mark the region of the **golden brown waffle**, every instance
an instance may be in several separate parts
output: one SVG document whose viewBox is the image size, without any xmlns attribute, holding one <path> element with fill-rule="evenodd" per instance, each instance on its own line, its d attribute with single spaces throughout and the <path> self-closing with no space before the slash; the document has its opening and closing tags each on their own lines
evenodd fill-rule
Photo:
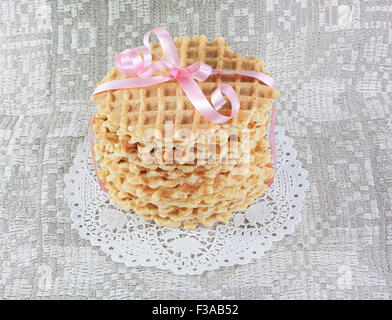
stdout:
<svg viewBox="0 0 392 320">
<path fill-rule="evenodd" d="M 168 180 L 162 177 L 148 178 L 137 175 L 130 172 L 122 173 L 115 162 L 106 162 L 105 165 L 101 165 L 102 168 L 108 170 L 100 176 L 104 176 L 106 184 L 110 182 L 114 184 L 120 189 L 131 194 L 136 195 L 141 198 L 152 203 L 172 202 L 178 199 L 184 202 L 204 196 L 209 197 L 221 192 L 225 186 L 240 185 L 251 175 L 257 175 L 262 177 L 267 176 L 273 171 L 270 165 L 257 167 L 252 165 L 249 170 L 244 174 L 238 175 L 231 172 L 226 172 L 220 173 L 213 178 L 209 178 L 200 176 L 199 181 L 193 182 L 185 182 L 177 180 Z"/>
<path fill-rule="evenodd" d="M 115 184 L 124 183 L 120 181 L 126 181 L 127 184 L 135 186 L 139 185 L 143 185 L 151 189 L 156 189 L 160 187 L 173 188 L 179 188 L 180 185 L 192 185 L 192 192 L 197 186 L 204 185 L 207 189 L 207 186 L 212 186 L 215 184 L 220 183 L 224 185 L 231 179 L 236 179 L 237 182 L 243 181 L 249 174 L 250 170 L 233 170 L 220 172 L 213 176 L 210 175 L 206 176 L 199 173 L 192 173 L 177 177 L 178 178 L 168 178 L 157 175 L 153 175 L 149 172 L 145 172 L 138 174 L 136 174 L 128 170 L 128 164 L 125 162 L 118 163 L 111 160 L 106 160 L 99 166 L 103 169 L 107 170 L 106 174 L 111 176 L 106 178 L 107 181 L 113 181 Z"/>
<path fill-rule="evenodd" d="M 185 94 L 176 80 L 165 83 L 144 88 L 126 89 L 106 92 L 95 95 L 93 99 L 97 104 L 98 109 L 96 117 L 104 119 L 106 117 L 114 124 L 120 127 L 118 131 L 118 136 L 129 135 L 132 139 L 143 142 L 143 136 L 148 129 L 158 130 L 164 136 L 164 122 L 172 121 L 175 130 L 186 129 L 193 133 L 201 129 L 208 129 L 217 130 L 221 128 L 238 127 L 246 127 L 250 122 L 258 119 L 272 108 L 272 99 L 277 98 L 279 92 L 263 84 L 254 78 L 237 75 L 211 75 L 206 81 L 198 83 L 201 89 L 209 100 L 211 94 L 220 84 L 224 83 L 233 87 L 238 95 L 241 107 L 237 116 L 225 124 L 216 124 L 211 122 L 198 113 Z M 186 66 L 201 60 L 215 69 L 221 69 L 243 71 L 255 71 L 264 72 L 262 61 L 254 57 L 243 58 L 238 54 L 234 54 L 222 38 L 218 38 L 209 44 L 205 36 L 199 36 L 192 39 L 185 36 L 174 39 L 182 66 Z M 115 66 L 100 83 L 127 78 Z M 230 115 L 230 107 L 228 102 L 220 111 L 223 115 Z M 162 52 L 159 45 L 152 45 L 152 50 L 161 56 Z"/>
<path fill-rule="evenodd" d="M 206 81 L 197 83 L 209 101 L 212 93 L 222 82 L 234 88 L 239 98 L 241 107 L 237 116 L 225 124 L 214 124 L 200 115 L 191 103 L 176 80 L 144 88 L 117 90 L 98 94 L 92 98 L 97 104 L 97 112 L 94 119 L 93 129 L 96 134 L 97 142 L 94 147 L 100 167 L 99 175 L 104 182 L 111 198 L 125 210 L 133 210 L 144 219 L 153 220 L 160 226 L 194 228 L 199 224 L 210 227 L 217 222 L 227 223 L 233 211 L 243 210 L 268 188 L 267 182 L 273 178 L 273 172 L 266 134 L 269 118 L 268 113 L 272 107 L 272 100 L 278 96 L 279 92 L 250 77 L 235 75 L 211 75 Z M 185 37 L 174 38 L 182 67 L 198 61 L 204 62 L 215 69 L 264 72 L 262 61 L 254 57 L 244 58 L 232 51 L 221 37 L 210 43 L 203 35 L 192 39 Z M 101 82 L 126 78 L 115 66 Z M 228 102 L 219 112 L 225 115 L 232 113 Z M 152 51 L 162 57 L 160 45 L 152 45 Z M 215 161 L 207 161 L 216 149 Z M 167 71 L 161 71 L 155 75 L 167 74 Z M 154 135 L 145 133 L 154 130 Z M 170 140 L 171 144 L 167 145 L 165 140 Z"/>
<path fill-rule="evenodd" d="M 186 168 L 187 172 L 201 166 L 209 165 L 210 168 L 215 165 L 230 165 L 233 167 L 241 162 L 247 163 L 250 159 L 250 151 L 254 149 L 258 143 L 263 143 L 263 150 L 268 151 L 268 144 L 265 140 L 267 126 L 261 126 L 245 132 L 246 142 L 242 141 L 243 136 L 240 135 L 236 140 L 228 140 L 222 145 L 221 143 L 217 144 L 215 142 L 208 145 L 196 144 L 187 147 L 175 145 L 176 149 L 175 152 L 167 152 L 164 145 L 156 145 L 150 148 L 139 146 L 139 143 L 132 146 L 126 142 L 122 143 L 119 139 L 111 138 L 112 136 L 117 137 L 115 133 L 107 132 L 105 128 L 99 131 L 97 135 L 100 139 L 94 148 L 97 155 L 98 161 L 101 165 L 101 159 L 109 159 L 118 162 L 123 161 L 127 161 L 131 166 L 148 169 L 161 168 L 164 170 L 168 167 L 179 169 Z M 141 170 L 130 168 L 130 170 L 137 173 Z M 171 157 L 171 164 L 166 160 Z M 145 152 L 146 148 L 148 152 Z"/>
<path fill-rule="evenodd" d="M 113 187 L 121 192 L 122 198 L 132 201 L 139 199 L 155 205 L 161 209 L 167 207 L 177 206 L 190 208 L 205 207 L 210 206 L 219 201 L 227 199 L 233 200 L 235 199 L 240 200 L 246 198 L 249 186 L 256 185 L 261 181 L 265 181 L 271 179 L 273 172 L 272 166 L 268 160 L 267 166 L 261 161 L 265 158 L 261 157 L 255 157 L 255 160 L 250 166 L 247 174 L 241 175 L 236 175 L 231 172 L 226 172 L 219 174 L 209 183 L 204 182 L 191 184 L 188 183 L 178 184 L 174 186 L 159 185 L 154 188 L 145 183 L 139 184 L 137 182 L 138 176 L 131 173 L 125 174 L 117 167 L 115 163 L 108 161 L 102 166 L 103 168 L 100 174 L 109 190 Z M 202 179 L 208 181 L 208 178 L 202 177 Z M 264 152 L 258 152 L 260 155 Z M 160 181 L 167 182 L 165 180 Z"/>
<path fill-rule="evenodd" d="M 262 138 L 250 153 L 250 164 L 234 167 L 227 167 L 217 164 L 213 168 L 207 169 L 205 167 L 196 165 L 192 172 L 186 173 L 178 169 L 171 171 L 166 171 L 161 169 L 151 170 L 139 170 L 135 172 L 134 167 L 134 162 L 127 159 L 114 159 L 107 154 L 98 158 L 98 162 L 101 168 L 106 169 L 113 179 L 126 181 L 126 183 L 133 185 L 143 185 L 151 188 L 155 188 L 162 186 L 173 188 L 182 184 L 188 184 L 195 185 L 199 184 L 210 185 L 216 183 L 217 177 L 233 179 L 233 175 L 238 180 L 242 179 L 250 174 L 249 167 L 254 165 L 261 166 L 267 166 L 271 167 L 271 160 L 267 142 Z"/>
<path fill-rule="evenodd" d="M 265 167 L 255 171 L 257 172 L 246 179 L 246 176 L 232 177 L 228 177 L 224 175 L 219 175 L 211 185 L 203 184 L 184 184 L 173 187 L 160 186 L 156 188 L 152 188 L 144 185 L 133 185 L 123 180 L 117 176 L 109 174 L 105 179 L 106 185 L 114 184 L 117 188 L 125 193 L 130 197 L 136 196 L 145 201 L 156 205 L 160 207 L 176 206 L 189 207 L 193 208 L 203 206 L 209 206 L 221 200 L 228 199 L 242 199 L 246 197 L 246 191 L 243 187 L 249 179 L 255 180 L 255 183 L 260 180 L 260 177 L 267 177 L 273 173 L 272 167 Z"/>
<path fill-rule="evenodd" d="M 150 135 L 148 143 L 152 145 L 158 143 L 163 146 L 167 146 L 169 142 L 176 147 L 186 147 L 201 145 L 208 145 L 214 143 L 224 144 L 235 140 L 242 144 L 242 139 L 247 137 L 254 138 L 256 135 L 258 141 L 260 136 L 265 136 L 265 133 L 261 134 L 259 129 L 262 128 L 266 129 L 269 123 L 269 117 L 267 113 L 264 113 L 262 118 L 257 121 L 253 121 L 245 128 L 238 129 L 234 127 L 224 128 L 214 131 L 199 131 L 197 136 L 191 136 L 181 135 L 182 131 L 176 135 L 170 132 L 168 138 L 161 138 L 157 136 Z M 128 152 L 145 145 L 145 144 L 134 140 L 131 136 L 126 135 L 122 136 L 119 134 L 120 128 L 110 120 L 106 119 L 95 118 L 94 121 L 93 128 L 97 135 L 98 140 L 104 143 L 119 143 L 124 146 L 124 151 Z M 169 132 L 170 127 L 169 126 L 167 132 Z"/>
<path fill-rule="evenodd" d="M 210 227 L 217 222 L 221 222 L 226 223 L 231 216 L 232 212 L 245 210 L 248 205 L 252 203 L 258 197 L 269 187 L 259 176 L 250 178 L 248 182 L 242 186 L 240 193 L 237 189 L 232 195 L 236 195 L 235 197 L 231 197 L 219 200 L 211 204 L 200 203 L 194 207 L 186 207 L 173 205 L 164 207 L 145 202 L 137 197 L 130 199 L 129 194 L 122 192 L 113 185 L 109 184 L 109 193 L 112 199 L 126 211 L 133 210 L 145 220 L 154 220 L 159 226 L 179 227 L 182 225 L 187 229 L 192 229 L 196 227 L 198 223 Z"/>
</svg>

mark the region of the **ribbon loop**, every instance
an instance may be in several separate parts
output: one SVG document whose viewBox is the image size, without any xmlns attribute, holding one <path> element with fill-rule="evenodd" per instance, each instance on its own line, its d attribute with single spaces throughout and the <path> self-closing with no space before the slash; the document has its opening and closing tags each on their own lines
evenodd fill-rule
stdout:
<svg viewBox="0 0 392 320">
<path fill-rule="evenodd" d="M 226 84 L 222 84 L 212 93 L 211 97 L 211 101 L 215 109 L 215 110 L 219 110 L 226 102 L 225 98 L 223 97 L 222 92 L 225 93 L 231 103 L 232 107 L 231 112 L 231 118 L 237 115 L 238 111 L 239 113 L 240 103 L 238 97 L 238 96 L 235 91 L 232 87 Z"/>
<path fill-rule="evenodd" d="M 148 48 L 144 47 L 139 47 L 132 49 L 127 49 L 120 53 L 116 57 L 116 64 L 120 72 L 126 75 L 133 76 L 137 76 L 145 70 L 150 67 L 152 60 L 151 54 Z M 139 53 L 140 51 L 143 55 L 143 60 Z"/>
<path fill-rule="evenodd" d="M 202 82 L 206 80 L 210 75 L 212 71 L 212 67 L 202 62 L 197 62 L 185 68 L 192 76 L 194 79 Z"/>
<path fill-rule="evenodd" d="M 169 32 L 165 29 L 161 27 L 158 27 L 151 30 L 146 33 L 143 39 L 144 45 L 146 47 L 151 51 L 149 44 L 149 38 L 151 33 L 155 33 L 160 43 L 165 59 L 156 56 L 162 60 L 165 60 L 171 63 L 172 66 L 180 67 L 180 61 L 178 55 L 177 49 L 175 45 L 174 41 Z"/>
</svg>

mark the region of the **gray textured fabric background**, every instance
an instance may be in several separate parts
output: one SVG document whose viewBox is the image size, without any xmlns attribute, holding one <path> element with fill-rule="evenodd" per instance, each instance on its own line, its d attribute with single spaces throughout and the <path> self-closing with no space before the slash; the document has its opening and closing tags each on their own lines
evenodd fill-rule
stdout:
<svg viewBox="0 0 392 320">
<path fill-rule="evenodd" d="M 95 298 L 174 298 L 327 299 L 392 298 L 392 195 L 392 56 L 392 1 L 271 1 L 213 1 L 209 0 L 147 1 L 28 1 L 2 0 L 0 6 L 0 297 L 4 299 Z M 125 48 L 140 45 L 145 32 L 156 26 L 166 26 L 173 36 L 205 34 L 211 40 L 220 34 L 225 37 L 234 50 L 244 55 L 258 56 L 266 61 L 266 68 L 278 81 L 282 94 L 279 100 L 278 124 L 294 139 L 299 158 L 309 173 L 310 186 L 303 211 L 303 220 L 294 233 L 275 244 L 262 260 L 247 265 L 221 269 L 198 276 L 179 276 L 152 268 L 129 268 L 113 262 L 70 228 L 69 210 L 63 195 L 63 178 L 72 162 L 77 146 L 88 133 L 88 108 L 86 102 L 95 85 L 114 63 L 114 55 Z"/>
</svg>

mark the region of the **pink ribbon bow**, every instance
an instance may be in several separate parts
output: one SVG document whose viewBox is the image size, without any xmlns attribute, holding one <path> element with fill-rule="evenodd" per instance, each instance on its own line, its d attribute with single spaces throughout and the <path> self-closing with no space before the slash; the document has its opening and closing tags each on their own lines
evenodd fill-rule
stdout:
<svg viewBox="0 0 392 320">
<path fill-rule="evenodd" d="M 190 101 L 197 110 L 206 118 L 215 123 L 225 123 L 237 115 L 240 107 L 240 103 L 237 95 L 233 88 L 226 84 L 221 84 L 211 95 L 211 105 L 198 85 L 196 81 L 205 81 L 210 75 L 217 74 L 237 74 L 256 78 L 268 86 L 276 89 L 277 85 L 274 79 L 264 73 L 248 71 L 222 70 L 217 70 L 213 69 L 208 65 L 202 62 L 198 62 L 186 67 L 181 67 L 176 46 L 169 32 L 165 28 L 158 27 L 146 33 L 143 40 L 145 46 L 125 50 L 116 56 L 116 64 L 120 72 L 126 75 L 130 76 L 130 78 L 109 81 L 98 86 L 93 93 L 93 95 L 112 90 L 146 87 L 153 85 L 162 83 L 176 79 L 179 83 Z M 273 106 L 271 124 L 269 134 L 269 139 L 275 167 L 276 165 L 276 156 L 275 133 L 274 129 L 276 118 L 277 103 L 275 99 Z M 160 43 L 165 58 L 155 55 L 151 50 L 149 44 L 149 38 L 151 33 L 155 33 Z M 231 104 L 231 116 L 225 116 L 217 111 L 227 102 L 221 93 L 226 95 Z M 153 76 L 158 70 L 170 70 L 170 74 L 166 76 Z M 152 54 L 160 59 L 156 62 L 152 63 Z M 143 58 L 139 55 L 143 54 Z"/>
</svg>

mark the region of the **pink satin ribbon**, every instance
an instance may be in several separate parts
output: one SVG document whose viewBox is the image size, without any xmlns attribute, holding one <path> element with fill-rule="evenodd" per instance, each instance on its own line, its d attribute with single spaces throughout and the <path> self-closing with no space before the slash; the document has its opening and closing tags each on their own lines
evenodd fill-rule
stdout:
<svg viewBox="0 0 392 320">
<path fill-rule="evenodd" d="M 130 78 L 109 81 L 98 86 L 92 94 L 95 95 L 106 91 L 145 87 L 166 82 L 175 79 L 178 81 L 188 98 L 195 108 L 205 117 L 211 121 L 219 124 L 227 122 L 238 114 L 240 107 L 240 103 L 237 95 L 233 88 L 226 84 L 221 84 L 211 95 L 211 99 L 212 105 L 207 99 L 198 85 L 196 81 L 205 81 L 210 75 L 217 74 L 236 74 L 256 78 L 268 86 L 276 89 L 277 85 L 274 79 L 264 73 L 247 71 L 223 70 L 217 70 L 213 69 L 208 65 L 202 62 L 198 62 L 186 67 L 181 67 L 176 46 L 169 32 L 165 28 L 158 27 L 147 32 L 143 38 L 144 46 L 125 50 L 116 56 L 116 64 L 120 72 L 130 77 Z M 276 167 L 276 157 L 275 126 L 277 106 L 276 99 L 273 104 L 271 124 L 269 134 L 269 140 L 274 163 L 274 167 Z M 149 40 L 151 33 L 155 33 L 161 46 L 164 56 L 164 58 L 158 56 L 151 51 L 149 44 Z M 222 94 L 226 95 L 231 104 L 231 116 L 222 115 L 218 111 L 223 105 L 227 103 Z M 168 76 L 152 76 L 158 71 L 165 69 L 171 72 Z M 152 63 L 152 55 L 158 57 L 159 61 Z M 267 184 L 272 185 L 272 180 Z"/>
</svg>

